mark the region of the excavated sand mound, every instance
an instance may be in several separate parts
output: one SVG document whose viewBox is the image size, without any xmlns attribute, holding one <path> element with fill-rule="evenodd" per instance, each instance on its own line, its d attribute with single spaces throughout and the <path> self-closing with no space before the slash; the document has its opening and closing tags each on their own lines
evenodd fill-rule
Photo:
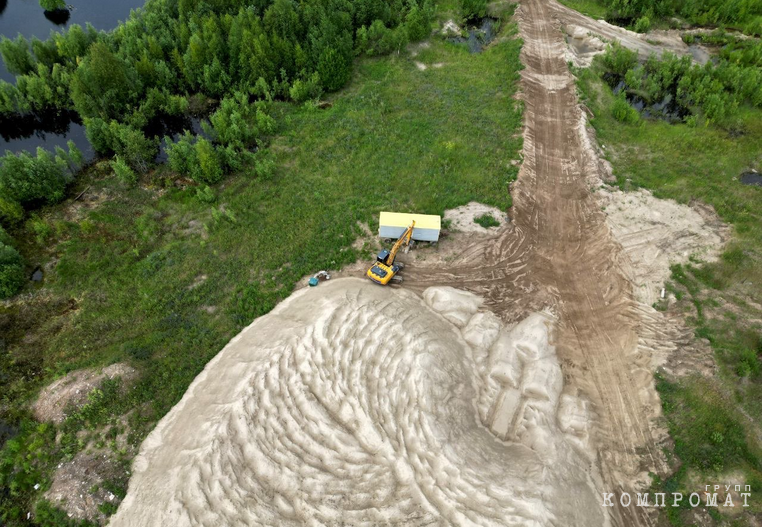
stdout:
<svg viewBox="0 0 762 527">
<path fill-rule="evenodd" d="M 592 456 L 587 446 L 587 403 L 565 391 L 555 350 L 554 317 L 536 312 L 510 329 L 495 316 L 483 310 L 481 297 L 447 287 L 428 288 L 422 298 L 404 289 L 382 287 L 349 277 L 299 291 L 234 338 L 200 374 L 184 396 L 145 441 L 135 462 L 127 497 L 112 520 L 111 526 L 262 525 L 442 525 L 591 526 L 605 523 L 591 480 Z"/>
</svg>

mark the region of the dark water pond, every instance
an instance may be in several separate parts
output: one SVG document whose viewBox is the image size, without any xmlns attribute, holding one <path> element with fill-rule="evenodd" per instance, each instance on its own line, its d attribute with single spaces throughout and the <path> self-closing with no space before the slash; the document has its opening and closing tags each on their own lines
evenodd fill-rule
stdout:
<svg viewBox="0 0 762 527">
<path fill-rule="evenodd" d="M 482 49 L 495 39 L 496 35 L 494 30 L 497 20 L 489 17 L 485 17 L 479 21 L 476 25 L 468 25 L 466 29 L 468 33 L 468 38 L 460 36 L 447 38 L 449 42 L 466 45 L 471 53 L 480 53 Z"/>
<path fill-rule="evenodd" d="M 762 187 L 762 174 L 755 172 L 751 171 L 745 173 L 741 175 L 740 179 L 741 183 L 748 185 L 758 186 Z"/>
<path fill-rule="evenodd" d="M 67 13 L 46 13 L 40 6 L 38 0 L 0 0 L 0 35 L 15 38 L 19 33 L 29 39 L 33 36 L 44 40 L 49 37 L 51 31 L 61 30 L 72 24 L 85 25 L 88 21 L 98 30 L 111 30 L 128 17 L 130 10 L 142 6 L 145 0 L 67 0 L 67 4 L 72 4 L 72 9 Z M 52 151 L 57 145 L 65 148 L 67 140 L 72 140 L 89 160 L 94 154 L 84 134 L 84 128 L 73 115 L 66 112 L 60 115 L 25 116 L 12 122 L 4 122 L 0 119 L 0 155 L 6 150 L 17 152 L 23 150 L 33 151 L 39 146 Z M 0 79 L 13 83 L 15 80 L 0 60 Z"/>
</svg>

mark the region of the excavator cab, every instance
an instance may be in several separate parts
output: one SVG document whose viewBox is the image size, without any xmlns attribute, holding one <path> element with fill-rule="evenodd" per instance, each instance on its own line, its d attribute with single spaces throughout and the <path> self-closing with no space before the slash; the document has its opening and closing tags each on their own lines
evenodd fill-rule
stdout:
<svg viewBox="0 0 762 527">
<path fill-rule="evenodd" d="M 395 275 L 405 266 L 400 262 L 395 262 L 397 253 L 404 243 L 406 246 L 410 241 L 414 227 L 416 221 L 413 221 L 396 242 L 391 250 L 384 249 L 378 253 L 376 262 L 366 273 L 367 277 L 378 284 L 387 285 L 390 281 L 401 282 L 401 277 Z"/>
<path fill-rule="evenodd" d="M 386 249 L 383 249 L 378 253 L 377 258 L 377 262 L 387 264 L 387 261 L 390 255 L 390 251 Z"/>
</svg>

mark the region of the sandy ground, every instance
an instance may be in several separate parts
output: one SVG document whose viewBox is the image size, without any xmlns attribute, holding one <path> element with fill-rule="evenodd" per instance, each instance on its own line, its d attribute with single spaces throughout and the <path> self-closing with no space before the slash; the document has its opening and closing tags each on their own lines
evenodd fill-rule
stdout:
<svg viewBox="0 0 762 527">
<path fill-rule="evenodd" d="M 648 305 L 672 263 L 696 253 L 710 259 L 727 235 L 710 212 L 656 200 L 645 192 L 631 195 L 597 190 L 608 173 L 577 99 L 574 80 L 566 65 L 567 46 L 562 26 L 584 27 L 608 39 L 619 38 L 644 53 L 665 49 L 604 23 L 590 20 L 549 0 L 524 0 L 516 13 L 523 46 L 522 97 L 525 103 L 524 160 L 514 189 L 510 220 L 492 232 L 459 233 L 438 244 L 449 248 L 446 256 L 431 248 L 407 253 L 403 287 L 380 288 L 360 279 L 339 279 L 299 291 L 238 335 L 205 369 L 178 404 L 146 439 L 134 464 L 128 494 L 110 525 L 407 525 L 636 526 L 655 525 L 651 511 L 638 507 L 602 509 L 599 492 L 644 491 L 650 482 L 648 472 L 665 473 L 659 400 L 652 373 L 687 340 L 686 333 Z M 361 277 L 368 262 L 345 271 Z M 686 52 L 667 40 L 666 48 Z"/>
<path fill-rule="evenodd" d="M 534 313 L 515 326 L 505 326 L 494 314 L 481 308 L 482 298 L 447 287 L 428 288 L 421 297 L 402 288 L 382 288 L 364 280 L 348 278 L 301 290 L 243 331 L 207 366 L 182 399 L 147 438 L 136 461 L 128 495 L 110 525 L 395 525 L 603 525 L 604 519 L 590 474 L 594 453 L 587 444 L 588 409 L 585 402 L 565 389 L 555 349 L 555 318 L 547 313 Z"/>
<path fill-rule="evenodd" d="M 632 284 L 635 299 L 641 303 L 649 306 L 660 299 L 663 286 L 670 276 L 670 266 L 674 264 L 686 264 L 693 258 L 708 262 L 716 261 L 730 234 L 729 229 L 720 221 L 712 208 L 695 203 L 692 207 L 679 204 L 672 200 L 661 200 L 653 197 L 649 191 L 641 190 L 625 193 L 617 189 L 605 188 L 598 192 L 606 212 L 608 223 L 614 236 L 622 246 L 629 260 L 624 272 Z"/>
</svg>

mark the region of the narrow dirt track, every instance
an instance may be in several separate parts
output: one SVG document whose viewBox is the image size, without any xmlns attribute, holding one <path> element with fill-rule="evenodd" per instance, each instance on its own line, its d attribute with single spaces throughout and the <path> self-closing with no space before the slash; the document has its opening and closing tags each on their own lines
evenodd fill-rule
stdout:
<svg viewBox="0 0 762 527">
<path fill-rule="evenodd" d="M 626 483 L 619 478 L 637 473 L 642 462 L 658 467 L 659 459 L 638 387 L 632 371 L 649 364 L 650 357 L 638 356 L 637 314 L 631 298 L 631 287 L 617 266 L 621 249 L 612 238 L 605 223 L 605 217 L 587 182 L 598 166 L 597 155 L 583 139 L 575 84 L 563 56 L 565 42 L 557 24 L 551 18 L 551 3 L 544 0 L 529 0 L 521 4 L 519 15 L 520 32 L 525 42 L 521 58 L 527 69 L 523 72 L 522 85 L 526 109 L 525 159 L 517 187 L 514 221 L 534 241 L 530 256 L 541 282 L 555 290 L 562 324 L 559 339 L 559 355 L 565 363 L 565 370 L 596 404 L 600 423 L 598 442 L 604 486 L 612 491 Z M 613 524 L 630 525 L 649 525 L 651 521 L 637 507 L 619 508 Z"/>
<path fill-rule="evenodd" d="M 565 8 L 550 0 L 522 0 L 516 14 L 523 43 L 522 98 L 525 104 L 524 159 L 517 183 L 513 188 L 514 204 L 511 213 L 513 229 L 506 229 L 498 238 L 469 247 L 447 271 L 408 269 L 409 286 L 419 290 L 443 282 L 474 291 L 488 299 L 489 306 L 505 320 L 514 320 L 545 305 L 554 305 L 561 321 L 557 345 L 565 379 L 593 403 L 597 416 L 592 439 L 598 455 L 602 492 L 642 492 L 648 471 L 660 472 L 666 468 L 653 431 L 653 420 L 660 408 L 653 384 L 650 349 L 638 343 L 643 334 L 653 330 L 632 298 L 632 288 L 621 268 L 626 265 L 621 246 L 614 240 L 592 187 L 601 183 L 602 164 L 588 138 L 574 80 L 564 58 L 565 40 L 556 15 Z M 656 520 L 641 507 L 617 507 L 611 510 L 611 524 L 632 526 L 653 525 Z"/>
</svg>

